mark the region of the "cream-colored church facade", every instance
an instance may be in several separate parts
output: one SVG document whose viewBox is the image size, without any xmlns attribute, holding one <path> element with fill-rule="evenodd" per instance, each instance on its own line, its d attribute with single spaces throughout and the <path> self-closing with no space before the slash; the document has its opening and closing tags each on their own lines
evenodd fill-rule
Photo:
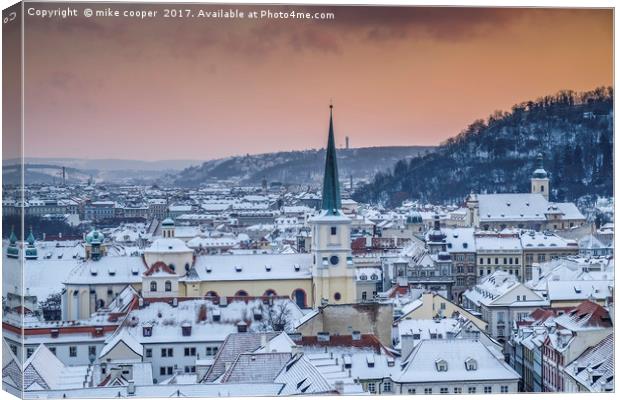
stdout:
<svg viewBox="0 0 620 400">
<path fill-rule="evenodd" d="M 141 294 L 143 301 L 159 301 L 185 297 L 207 297 L 219 302 L 229 301 L 233 298 L 281 296 L 289 297 L 302 308 L 315 307 L 326 304 L 351 304 L 357 302 L 356 283 L 356 271 L 351 252 L 351 219 L 342 213 L 341 208 L 332 117 L 330 111 L 330 125 L 326 158 L 323 209 L 309 221 L 312 233 L 312 252 L 303 254 L 197 255 L 181 240 L 175 237 L 173 220 L 167 219 L 162 222 L 162 237 L 157 239 L 139 256 L 102 256 L 96 260 L 88 259 L 75 268 L 64 283 L 63 304 L 63 320 L 87 319 L 100 308 L 112 308 L 111 302 L 129 285 Z M 103 252 L 96 248 L 91 250 L 98 254 Z M 91 232 L 88 237 L 102 235 Z"/>
</svg>

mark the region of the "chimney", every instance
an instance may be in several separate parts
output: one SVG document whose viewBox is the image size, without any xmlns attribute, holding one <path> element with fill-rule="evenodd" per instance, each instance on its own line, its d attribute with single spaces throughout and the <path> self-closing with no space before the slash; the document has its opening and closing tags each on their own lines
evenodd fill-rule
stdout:
<svg viewBox="0 0 620 400">
<path fill-rule="evenodd" d="M 135 394 L 135 384 L 133 380 L 129 380 L 128 382 L 127 391 L 128 396 L 134 396 Z"/>
<path fill-rule="evenodd" d="M 266 352 L 269 352 L 269 341 L 267 340 L 267 336 L 265 333 L 261 333 L 260 339 L 261 343 L 261 347 L 265 349 Z"/>
<path fill-rule="evenodd" d="M 237 329 L 238 333 L 243 333 L 247 332 L 247 324 L 243 321 L 239 321 L 241 322 L 237 323 Z"/>
<path fill-rule="evenodd" d="M 414 347 L 414 342 L 413 335 L 411 334 L 403 334 L 401 337 L 401 355 L 403 360 L 407 358 L 411 353 Z"/>
</svg>

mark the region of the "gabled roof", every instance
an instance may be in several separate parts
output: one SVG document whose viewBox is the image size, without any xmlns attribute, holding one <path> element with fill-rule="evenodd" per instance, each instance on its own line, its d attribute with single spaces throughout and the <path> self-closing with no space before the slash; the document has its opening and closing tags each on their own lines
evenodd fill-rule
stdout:
<svg viewBox="0 0 620 400">
<path fill-rule="evenodd" d="M 132 335 L 122 326 L 117 333 L 108 340 L 102 349 L 100 353 L 99 358 L 103 358 L 113 349 L 120 343 L 124 343 L 127 347 L 137 355 L 142 357 L 143 353 L 143 347 L 137 339 Z"/>
<path fill-rule="evenodd" d="M 614 336 L 613 332 L 598 343 L 585 351 L 576 359 L 563 370 L 580 384 L 592 392 L 606 392 L 613 391 L 614 385 Z"/>
<path fill-rule="evenodd" d="M 266 340 L 271 340 L 278 334 L 274 333 L 251 333 L 234 333 L 229 335 L 224 342 L 217 353 L 212 366 L 202 380 L 203 383 L 213 382 L 226 372 L 226 366 L 230 363 L 234 362 L 240 354 L 245 353 L 252 352 L 258 349 L 263 341 L 262 336 L 264 335 Z"/>
<path fill-rule="evenodd" d="M 612 328 L 612 323 L 609 313 L 606 309 L 599 305 L 590 301 L 584 301 L 572 310 L 556 318 L 555 321 L 559 326 L 575 331 L 587 329 L 600 328 Z"/>
</svg>

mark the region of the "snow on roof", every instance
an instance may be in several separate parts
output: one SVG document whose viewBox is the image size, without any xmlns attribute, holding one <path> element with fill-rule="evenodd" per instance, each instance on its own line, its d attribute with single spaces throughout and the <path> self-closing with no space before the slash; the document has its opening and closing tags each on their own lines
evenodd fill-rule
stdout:
<svg viewBox="0 0 620 400">
<path fill-rule="evenodd" d="M 134 335 L 133 335 L 126 329 L 121 328 L 112 336 L 107 339 L 104 346 L 99 354 L 99 358 L 103 358 L 114 348 L 120 343 L 124 343 L 128 347 L 137 355 L 141 357 L 143 354 L 143 346 Z"/>
<path fill-rule="evenodd" d="M 482 236 L 476 236 L 475 240 L 476 246 L 476 250 L 479 252 L 490 251 L 494 251 L 501 250 L 507 252 L 520 252 L 522 249 L 520 238 L 516 237 L 501 237 L 494 235 L 486 235 Z"/>
<path fill-rule="evenodd" d="M 288 362 L 282 369 L 279 374 L 274 380 L 274 382 L 285 384 L 279 395 L 309 394 L 312 393 L 325 393 L 333 391 L 333 387 L 304 354 L 297 354 L 291 358 Z"/>
<path fill-rule="evenodd" d="M 446 228 L 442 230 L 446 236 L 446 241 L 448 244 L 448 252 L 454 253 L 461 252 L 469 252 L 476 253 L 476 244 L 474 236 L 474 228 Z"/>
<path fill-rule="evenodd" d="M 564 214 L 562 219 L 569 220 L 581 220 L 585 219 L 584 215 L 580 212 L 574 203 L 553 203 L 553 205 L 557 206 L 560 211 Z"/>
<path fill-rule="evenodd" d="M 574 240 L 568 240 L 556 235 L 552 233 L 547 233 L 531 231 L 521 233 L 521 242 L 524 250 L 528 250 L 534 248 L 538 249 L 543 248 L 563 248 L 576 247 L 576 244 Z"/>
<path fill-rule="evenodd" d="M 145 248 L 145 253 L 179 253 L 192 252 L 192 250 L 188 248 L 183 240 L 175 238 L 157 238 L 146 250 Z"/>
<path fill-rule="evenodd" d="M 536 220 L 542 221 L 546 220 L 546 214 L 549 203 L 540 193 L 514 193 L 510 194 L 477 194 L 479 203 L 479 216 L 481 222 L 492 221 Z"/>
<path fill-rule="evenodd" d="M 227 281 L 250 280 L 295 279 L 311 279 L 312 254 L 256 254 L 243 255 L 214 255 L 200 256 L 196 257 L 195 269 L 201 281 Z"/>
<path fill-rule="evenodd" d="M 505 362 L 497 357 L 485 346 L 479 340 L 465 339 L 448 340 L 423 340 L 413 351 L 406 361 L 404 369 L 393 377 L 393 381 L 402 383 L 443 382 L 504 381 L 517 381 L 521 377 Z M 436 364 L 437 359 L 443 359 L 447 364 L 447 371 L 438 371 Z M 466 370 L 466 362 L 471 360 L 475 362 L 476 368 L 472 370 Z"/>
<path fill-rule="evenodd" d="M 613 391 L 614 387 L 614 336 L 613 333 L 606 337 L 594 346 L 585 351 L 564 369 L 565 373 L 569 374 L 572 378 L 592 392 L 606 392 Z"/>
<path fill-rule="evenodd" d="M 254 351 L 259 348 L 264 340 L 271 340 L 278 334 L 274 333 L 255 333 L 250 332 L 246 333 L 235 333 L 228 335 L 217 353 L 213 364 L 201 382 L 205 383 L 214 382 L 226 372 L 226 368 L 228 364 L 234 362 L 240 354 Z"/>
<path fill-rule="evenodd" d="M 612 295 L 613 280 L 604 280 L 600 281 L 592 280 L 569 280 L 559 281 L 551 280 L 547 282 L 547 296 L 550 301 L 571 300 L 585 300 L 590 298 L 600 300 L 613 296 Z"/>
<path fill-rule="evenodd" d="M 219 381 L 222 383 L 266 383 L 273 382 L 283 368 L 291 359 L 291 353 L 278 353 L 270 352 L 268 353 L 243 353 L 238 356 Z"/>
<path fill-rule="evenodd" d="M 520 284 L 516 276 L 504 271 L 499 270 L 487 276 L 475 286 L 464 293 L 466 297 L 476 304 L 481 304 L 489 305 L 494 300 L 502 296 L 508 292 L 514 289 Z"/>
<path fill-rule="evenodd" d="M 69 284 L 105 284 L 140 283 L 142 280 L 142 274 L 145 270 L 145 266 L 142 257 L 136 256 L 110 256 L 108 255 L 96 261 L 89 260 L 76 266 L 65 279 L 64 283 Z"/>
<path fill-rule="evenodd" d="M 395 348 L 400 348 L 402 344 L 402 335 L 414 335 L 414 345 L 418 343 L 420 340 L 433 339 L 448 339 L 450 334 L 456 335 L 460 329 L 460 323 L 457 319 L 451 318 L 443 318 L 441 319 L 408 319 L 399 321 L 397 327 L 399 341 Z"/>
<path fill-rule="evenodd" d="M 87 374 L 88 366 L 68 367 L 63 364 L 45 345 L 41 344 L 26 361 L 23 366 L 24 374 L 24 387 L 27 391 L 34 383 L 37 388 L 53 389 L 74 388 L 81 388 Z"/>
</svg>

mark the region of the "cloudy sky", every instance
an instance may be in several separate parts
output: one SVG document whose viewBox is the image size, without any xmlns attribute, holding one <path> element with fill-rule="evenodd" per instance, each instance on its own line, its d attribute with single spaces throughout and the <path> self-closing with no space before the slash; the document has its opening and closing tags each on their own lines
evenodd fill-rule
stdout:
<svg viewBox="0 0 620 400">
<path fill-rule="evenodd" d="M 337 140 L 340 145 L 348 135 L 353 147 L 388 145 L 432 145 L 454 135 L 475 119 L 484 118 L 496 110 L 508 110 L 513 104 L 566 89 L 579 91 L 612 84 L 612 12 L 608 10 L 331 7 L 316 6 L 309 11 L 334 12 L 335 20 L 231 20 L 158 18 L 140 21 L 126 18 L 98 18 L 44 19 L 26 16 L 25 77 L 26 156 L 145 159 L 208 159 L 239 154 L 324 147 L 329 103 L 333 99 Z M 259 10 L 259 6 L 238 7 L 240 10 Z M 141 6 L 162 12 L 163 6 Z M 285 7 L 269 6 L 273 10 L 291 10 Z"/>
</svg>

